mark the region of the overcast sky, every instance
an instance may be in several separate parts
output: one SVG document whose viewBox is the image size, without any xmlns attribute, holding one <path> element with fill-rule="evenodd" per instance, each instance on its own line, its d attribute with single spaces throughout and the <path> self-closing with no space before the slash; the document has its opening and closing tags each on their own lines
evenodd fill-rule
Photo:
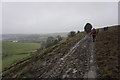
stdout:
<svg viewBox="0 0 120 80">
<path fill-rule="evenodd" d="M 78 30 L 82 31 L 84 27 L 87 22 L 91 23 L 93 26 L 95 28 L 118 24 L 118 3 L 112 2 L 90 2 L 91 3 L 84 2 L 86 3 L 80 2 L 75 3 L 71 2 L 72 3 L 68 2 L 46 2 L 47 3 L 39 2 L 13 2 L 7 3 L 7 2 L 2 4 L 2 30 L 3 34 L 32 34 L 47 33 L 66 32 L 72 31 L 73 30 L 77 31 Z"/>
</svg>

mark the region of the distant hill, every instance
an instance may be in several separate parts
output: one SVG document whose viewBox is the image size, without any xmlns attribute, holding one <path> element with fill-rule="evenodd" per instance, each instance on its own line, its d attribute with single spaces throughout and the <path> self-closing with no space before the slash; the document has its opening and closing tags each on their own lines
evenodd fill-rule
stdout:
<svg viewBox="0 0 120 80">
<path fill-rule="evenodd" d="M 2 35 L 0 33 L 0 40 L 2 40 Z"/>
<path fill-rule="evenodd" d="M 7 41 L 13 41 L 26 42 L 41 42 L 46 40 L 48 36 L 49 37 L 50 36 L 55 37 L 59 35 L 62 37 L 67 37 L 68 33 L 50 33 L 48 34 L 3 34 L 2 36 L 2 40 Z"/>
</svg>

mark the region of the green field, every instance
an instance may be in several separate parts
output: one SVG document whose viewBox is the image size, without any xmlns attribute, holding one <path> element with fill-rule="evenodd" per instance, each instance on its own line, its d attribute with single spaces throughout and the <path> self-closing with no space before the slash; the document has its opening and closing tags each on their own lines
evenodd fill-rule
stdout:
<svg viewBox="0 0 120 80">
<path fill-rule="evenodd" d="M 36 49 L 40 48 L 40 44 L 36 43 L 27 43 L 13 42 L 3 41 L 2 44 L 2 58 L 3 56 L 2 61 L 2 65 L 3 69 L 13 63 L 16 62 L 16 61 L 21 59 L 30 55 L 29 53 L 31 53 L 35 51 Z"/>
<path fill-rule="evenodd" d="M 0 72 L 2 72 L 2 41 L 0 39 Z M 1 77 L 1 73 L 0 75 Z"/>
</svg>

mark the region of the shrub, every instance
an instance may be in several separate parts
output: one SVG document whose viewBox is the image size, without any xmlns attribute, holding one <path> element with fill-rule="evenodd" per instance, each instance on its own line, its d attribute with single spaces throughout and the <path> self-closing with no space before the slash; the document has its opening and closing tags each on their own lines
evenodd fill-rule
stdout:
<svg viewBox="0 0 120 80">
<path fill-rule="evenodd" d="M 87 23 L 84 28 L 84 31 L 87 33 L 91 32 L 92 26 L 90 23 Z"/>
<path fill-rule="evenodd" d="M 76 35 L 76 32 L 75 31 L 71 31 L 68 35 L 68 37 L 72 37 Z"/>
</svg>

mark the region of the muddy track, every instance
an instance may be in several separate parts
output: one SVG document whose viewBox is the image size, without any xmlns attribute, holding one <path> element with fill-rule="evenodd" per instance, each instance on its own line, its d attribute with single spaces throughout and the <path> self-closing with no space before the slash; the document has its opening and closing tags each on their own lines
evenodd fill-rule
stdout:
<svg viewBox="0 0 120 80">
<path fill-rule="evenodd" d="M 97 69 L 96 59 L 94 47 L 95 46 L 93 42 L 91 45 L 91 50 L 89 62 L 89 68 L 87 72 L 85 73 L 84 78 L 97 78 L 96 67 Z"/>
<path fill-rule="evenodd" d="M 96 62 L 95 64 L 94 44 L 91 39 L 89 35 L 86 35 L 86 36 L 75 44 L 70 50 L 67 54 L 59 56 L 60 54 L 55 56 L 50 60 L 49 61 L 49 65 L 47 64 L 43 66 L 47 66 L 43 69 L 44 68 L 38 68 L 37 71 L 38 69 L 37 76 L 35 77 L 44 78 L 96 78 Z"/>
</svg>

